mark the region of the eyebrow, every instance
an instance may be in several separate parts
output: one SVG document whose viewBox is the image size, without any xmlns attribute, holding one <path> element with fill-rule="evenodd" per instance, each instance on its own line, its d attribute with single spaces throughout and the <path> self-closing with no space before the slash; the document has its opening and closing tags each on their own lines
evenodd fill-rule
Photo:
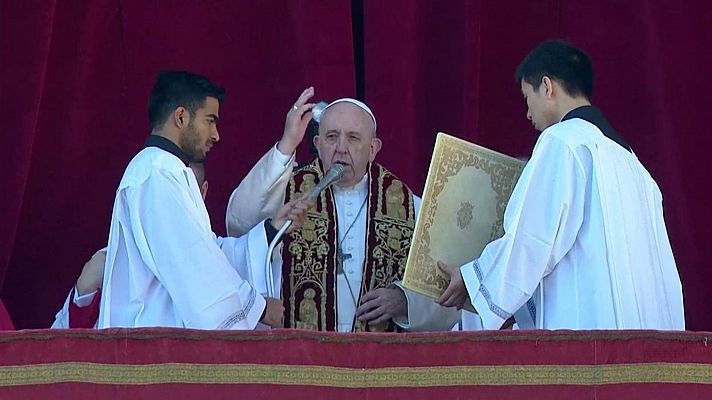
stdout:
<svg viewBox="0 0 712 400">
<path fill-rule="evenodd" d="M 334 133 L 338 133 L 342 132 L 336 129 L 331 129 L 324 133 L 327 133 L 325 134 Z M 347 134 L 357 134 L 361 135 L 364 133 L 357 131 L 348 131 L 344 133 Z"/>
</svg>

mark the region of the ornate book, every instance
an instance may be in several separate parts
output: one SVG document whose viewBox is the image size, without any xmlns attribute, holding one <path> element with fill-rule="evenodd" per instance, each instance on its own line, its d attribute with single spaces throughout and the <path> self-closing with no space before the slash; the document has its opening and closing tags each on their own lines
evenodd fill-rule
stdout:
<svg viewBox="0 0 712 400">
<path fill-rule="evenodd" d="M 438 269 L 436 264 L 439 259 L 449 265 L 461 265 L 478 257 L 488 243 L 502 236 L 504 211 L 524 164 L 519 160 L 444 133 L 438 133 L 407 261 L 403 285 L 416 292 L 437 299 L 449 285 L 449 277 Z M 465 308 L 473 310 L 470 304 Z"/>
</svg>

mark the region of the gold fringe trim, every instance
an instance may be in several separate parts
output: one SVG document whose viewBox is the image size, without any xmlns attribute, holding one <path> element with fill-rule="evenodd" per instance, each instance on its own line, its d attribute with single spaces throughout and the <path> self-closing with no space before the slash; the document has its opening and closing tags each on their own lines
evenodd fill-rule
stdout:
<svg viewBox="0 0 712 400">
<path fill-rule="evenodd" d="M 441 387 L 445 386 L 512 385 L 598 385 L 646 383 L 712 384 L 712 365 L 687 363 L 654 363 L 638 364 L 594 365 L 462 366 L 376 368 L 367 369 L 300 365 L 225 364 L 202 364 L 176 363 L 137 365 L 118 365 L 80 362 L 57 363 L 20 366 L 0 366 L 0 387 L 11 386 L 68 383 L 81 383 L 119 385 L 190 384 L 263 384 L 330 387 L 341 388 Z"/>
</svg>

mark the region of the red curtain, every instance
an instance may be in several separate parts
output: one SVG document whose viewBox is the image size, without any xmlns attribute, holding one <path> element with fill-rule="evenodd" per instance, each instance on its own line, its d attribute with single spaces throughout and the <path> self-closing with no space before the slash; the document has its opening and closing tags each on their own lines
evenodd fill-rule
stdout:
<svg viewBox="0 0 712 400">
<path fill-rule="evenodd" d="M 260 155 L 281 136 L 285 114 L 303 88 L 314 84 L 317 99 L 356 95 L 357 82 L 362 82 L 365 99 L 376 113 L 384 146 L 379 159 L 418 191 L 422 190 L 436 131 L 446 131 L 515 156 L 527 156 L 536 138 L 512 71 L 535 44 L 550 37 L 565 37 L 590 52 L 597 72 L 594 101 L 629 142 L 660 185 L 665 201 L 666 221 L 683 282 L 689 330 L 712 330 L 712 313 L 706 305 L 706 288 L 712 285 L 712 272 L 706 268 L 712 249 L 704 243 L 709 236 L 712 214 L 704 203 L 709 190 L 703 167 L 707 130 L 703 120 L 711 106 L 709 73 L 712 8 L 705 0 L 660 4 L 639 0 L 629 2 L 562 0 L 500 2 L 488 1 L 358 1 L 320 2 L 287 0 L 263 2 L 195 2 L 83 1 L 65 2 L 42 1 L 0 2 L 0 107 L 4 112 L 0 127 L 7 148 L 0 205 L 0 294 L 19 328 L 48 326 L 84 263 L 95 250 L 105 245 L 114 192 L 125 166 L 148 135 L 146 104 L 153 78 L 158 70 L 185 69 L 202 73 L 225 86 L 229 94 L 221 110 L 221 142 L 211 153 L 206 167 L 211 189 L 207 200 L 216 233 L 224 233 L 224 213 L 229 193 Z M 309 156 L 305 145 L 299 150 L 302 161 Z"/>
</svg>

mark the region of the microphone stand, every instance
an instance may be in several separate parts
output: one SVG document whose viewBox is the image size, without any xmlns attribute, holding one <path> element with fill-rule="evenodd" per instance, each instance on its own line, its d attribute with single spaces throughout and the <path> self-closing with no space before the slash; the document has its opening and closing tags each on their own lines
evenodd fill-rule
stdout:
<svg viewBox="0 0 712 400">
<path fill-rule="evenodd" d="M 264 267 L 266 272 L 267 278 L 267 291 L 268 297 L 274 298 L 274 290 L 273 283 L 274 285 L 273 272 L 271 266 L 272 255 L 275 248 L 279 242 L 281 238 L 286 231 L 292 224 L 292 220 L 287 219 L 277 233 L 271 242 L 268 249 Z"/>
</svg>

